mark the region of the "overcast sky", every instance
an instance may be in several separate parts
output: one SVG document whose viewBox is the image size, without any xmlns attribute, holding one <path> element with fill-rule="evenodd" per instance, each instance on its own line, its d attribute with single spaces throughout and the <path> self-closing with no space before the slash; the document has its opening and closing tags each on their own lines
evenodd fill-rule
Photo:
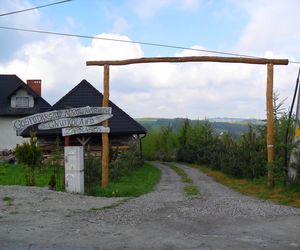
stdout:
<svg viewBox="0 0 300 250">
<path fill-rule="evenodd" d="M 75 0 L 66 3 L 28 12 L 0 17 L 0 26 L 5 26 L 29 29 L 35 29 L 120 39 L 131 41 L 139 41 L 221 51 L 273 58 L 286 58 L 292 61 L 300 61 L 300 14 L 300 1 L 296 0 L 173 0 L 115 0 Z M 110 74 L 110 99 L 133 117 L 185 117 L 197 119 L 220 117 L 265 118 L 266 65 L 206 63 L 183 63 L 179 64 L 147 64 L 111 67 Z M 215 55 L 201 52 L 124 43 L 19 32 L 0 29 L 0 74 L 17 74 L 22 80 L 31 79 L 42 79 L 42 95 L 52 105 L 85 78 L 94 86 L 102 92 L 102 67 L 86 67 L 86 60 L 121 59 L 154 56 L 176 56 Z M 275 66 L 274 75 L 274 87 L 279 93 L 281 99 L 286 98 L 286 107 L 290 105 L 298 70 L 300 64 L 290 64 L 286 66 Z M 54 2 L 54 0 L 1 0 L 0 13 L 8 12 Z"/>
</svg>

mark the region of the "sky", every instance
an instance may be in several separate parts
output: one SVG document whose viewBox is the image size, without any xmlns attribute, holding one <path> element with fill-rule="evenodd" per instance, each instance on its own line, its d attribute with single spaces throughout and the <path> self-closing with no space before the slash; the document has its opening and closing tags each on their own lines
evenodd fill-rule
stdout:
<svg viewBox="0 0 300 250">
<path fill-rule="evenodd" d="M 300 8 L 300 1 L 296 0 L 145 0 L 74 0 L 69 2 L 35 10 L 6 16 L 0 16 L 0 26 L 76 34 L 98 37 L 171 45 L 189 48 L 222 51 L 271 58 L 279 58 L 300 61 L 300 34 L 299 30 L 300 16 L 298 12 Z M 199 119 L 219 117 L 266 119 L 266 81 L 267 69 L 266 65 L 209 63 L 166 63 L 110 66 L 110 99 L 131 116 L 136 118 L 147 117 L 184 118 Z M 51 104 L 55 103 L 82 80 L 86 79 L 101 92 L 103 88 L 103 66 L 86 66 L 86 60 L 115 60 L 144 57 L 169 56 L 198 56 L 202 55 L 217 56 L 214 54 L 184 49 L 176 49 L 128 43 L 40 34 L 0 29 L 0 74 L 16 74 L 24 81 L 28 79 L 42 79 L 42 96 Z M 279 95 L 280 100 L 285 99 L 286 110 L 290 105 L 300 64 L 291 63 L 287 66 L 274 66 L 274 89 Z M 55 2 L 55 0 L 0 0 L 0 14 Z"/>
</svg>

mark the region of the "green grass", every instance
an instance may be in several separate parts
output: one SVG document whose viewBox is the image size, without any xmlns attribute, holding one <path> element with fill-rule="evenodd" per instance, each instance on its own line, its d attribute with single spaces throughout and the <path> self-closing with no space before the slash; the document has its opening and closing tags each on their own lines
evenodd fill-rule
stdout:
<svg viewBox="0 0 300 250">
<path fill-rule="evenodd" d="M 6 205 L 10 206 L 14 203 L 13 202 L 14 199 L 8 196 L 5 196 L 3 199 L 3 200 L 6 204 Z"/>
<path fill-rule="evenodd" d="M 166 162 L 162 163 L 168 166 L 176 172 L 181 178 L 182 182 L 190 184 L 193 184 L 193 182 L 191 178 L 189 178 L 189 177 L 184 170 L 172 163 Z M 189 197 L 194 196 L 199 194 L 199 192 L 197 186 L 193 185 L 186 185 L 184 188 L 184 190 L 187 196 Z"/>
<path fill-rule="evenodd" d="M 184 170 L 172 163 L 164 162 L 163 164 L 167 165 L 168 166 L 176 172 L 181 178 L 184 183 L 193 183 L 193 182 L 185 172 Z"/>
<path fill-rule="evenodd" d="M 184 187 L 185 192 L 187 195 L 188 196 L 194 196 L 199 194 L 197 187 L 193 185 L 188 185 Z"/>
<path fill-rule="evenodd" d="M 97 185 L 90 191 L 89 195 L 97 196 L 110 197 L 135 197 L 146 193 L 152 191 L 155 185 L 160 179 L 161 174 L 160 170 L 149 164 L 145 163 L 144 165 L 138 168 L 127 175 L 122 177 L 116 182 L 111 182 L 107 188 L 102 188 Z M 7 164 L 3 165 L 0 165 L 0 185 L 17 185 L 26 186 L 26 173 L 29 171 L 27 166 L 21 165 L 16 165 Z M 41 169 L 37 169 L 35 173 L 36 186 L 43 187 L 48 186 L 50 178 L 53 173 L 53 168 L 51 167 Z M 59 183 L 61 184 L 57 190 L 63 190 L 64 177 L 63 172 L 65 168 L 61 167 L 59 176 L 60 178 Z"/>
<path fill-rule="evenodd" d="M 125 198 L 125 199 L 118 201 L 110 205 L 98 208 L 94 208 L 94 207 L 88 210 L 91 212 L 100 211 L 102 211 L 103 210 L 115 208 L 125 203 L 132 198 Z"/>
<path fill-rule="evenodd" d="M 240 179 L 234 178 L 223 173 L 219 171 L 213 170 L 207 167 L 194 165 L 191 166 L 200 170 L 210 176 L 215 180 L 237 191 L 246 195 L 253 196 L 265 200 L 269 200 L 279 204 L 292 206 L 300 208 L 300 186 L 290 186 L 286 187 L 281 185 L 278 185 L 272 188 L 269 188 L 266 183 L 267 183 L 266 178 L 261 178 L 252 180 Z"/>
<path fill-rule="evenodd" d="M 19 164 L 15 165 L 11 164 L 3 164 L 5 165 L 0 165 L 0 185 L 17 185 L 26 186 L 26 176 L 29 172 L 29 168 L 27 166 Z M 35 176 L 36 186 L 41 187 L 43 187 L 48 186 L 50 178 L 54 171 L 53 172 L 53 167 L 47 166 L 49 167 L 44 167 L 41 169 L 37 168 L 35 171 Z M 63 190 L 64 176 L 63 171 L 64 173 L 64 168 L 60 166 L 58 174 L 59 180 L 57 180 L 58 186 L 58 190 Z"/>
<path fill-rule="evenodd" d="M 25 166 L 21 165 L 14 165 L 6 164 L 0 166 L 0 184 L 3 185 L 26 185 L 26 181 L 24 177 L 26 169 Z"/>
<path fill-rule="evenodd" d="M 121 177 L 118 181 L 114 182 L 110 182 L 107 188 L 101 188 L 100 185 L 93 188 L 89 193 L 94 196 L 109 197 L 135 197 L 153 191 L 154 187 L 158 182 L 160 180 L 161 174 L 160 170 L 150 164 L 146 163 L 140 167 L 134 170 L 126 176 Z"/>
</svg>

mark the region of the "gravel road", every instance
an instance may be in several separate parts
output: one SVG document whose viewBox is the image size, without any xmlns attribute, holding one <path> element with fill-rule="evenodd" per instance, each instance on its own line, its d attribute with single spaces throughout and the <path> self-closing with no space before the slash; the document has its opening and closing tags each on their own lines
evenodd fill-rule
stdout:
<svg viewBox="0 0 300 250">
<path fill-rule="evenodd" d="M 188 174 L 200 191 L 200 195 L 192 198 L 186 197 L 181 179 L 172 169 L 159 163 L 154 163 L 162 172 L 162 177 L 154 192 L 133 199 L 121 198 L 96 198 L 51 191 L 43 188 L 33 188 L 13 186 L 0 186 L 0 249 L 204 249 L 300 249 L 300 209 L 277 205 L 239 194 L 222 185 L 217 183 L 197 170 L 181 164 L 176 164 Z M 10 205 L 3 201 L 5 195 L 14 199 Z"/>
</svg>

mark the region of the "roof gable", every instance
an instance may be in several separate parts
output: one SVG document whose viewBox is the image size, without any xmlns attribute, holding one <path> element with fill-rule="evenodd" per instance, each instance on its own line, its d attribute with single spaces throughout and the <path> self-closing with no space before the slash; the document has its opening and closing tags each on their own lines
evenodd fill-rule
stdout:
<svg viewBox="0 0 300 250">
<path fill-rule="evenodd" d="M 41 97 L 39 96 L 16 75 L 0 75 L 0 115 L 9 115 L 13 116 L 16 115 L 20 116 L 19 115 L 23 116 L 33 114 L 39 112 L 43 112 L 47 110 L 51 107 L 51 105 Z M 35 104 L 33 108 L 11 108 L 10 105 L 10 97 L 20 89 L 24 89 L 35 98 Z"/>
<path fill-rule="evenodd" d="M 99 107 L 102 106 L 103 94 L 94 87 L 86 80 L 83 80 L 64 96 L 52 106 L 51 110 L 56 110 L 70 108 L 89 106 L 95 106 Z M 112 107 L 112 111 L 113 117 L 109 119 L 109 124 L 110 130 L 112 134 L 142 134 L 146 133 L 146 129 L 116 105 L 113 102 L 109 101 L 109 106 Z"/>
</svg>

